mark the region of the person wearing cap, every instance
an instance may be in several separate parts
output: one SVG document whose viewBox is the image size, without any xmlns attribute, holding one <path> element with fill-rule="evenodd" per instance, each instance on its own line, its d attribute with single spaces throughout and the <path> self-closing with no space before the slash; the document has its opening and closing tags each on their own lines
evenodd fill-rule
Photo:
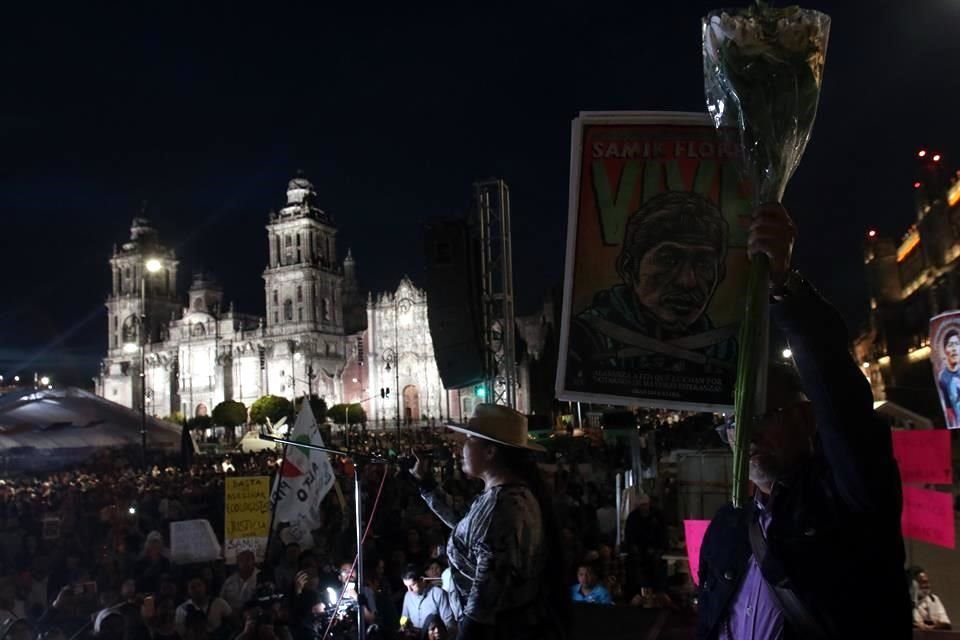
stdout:
<svg viewBox="0 0 960 640">
<path fill-rule="evenodd" d="M 796 229 L 784 206 L 777 204 L 760 207 L 748 232 L 748 254 L 768 256 L 770 262 L 771 316 L 789 343 L 795 365 L 770 366 L 765 411 L 751 429 L 749 472 L 756 491 L 746 508 L 723 507 L 714 517 L 702 542 L 699 570 L 698 638 L 702 640 L 769 640 L 855 638 L 911 638 L 911 603 L 904 571 L 904 546 L 901 531 L 901 482 L 893 455 L 890 428 L 875 414 L 869 383 L 851 357 L 846 329 L 838 312 L 790 267 Z M 720 430 L 731 442 L 734 428 Z"/>
<path fill-rule="evenodd" d="M 462 517 L 456 513 L 435 481 L 423 471 L 419 458 L 410 471 L 419 482 L 421 494 L 431 509 L 452 531 L 446 546 L 453 587 L 454 611 L 459 611 L 458 638 L 462 640 L 481 638 L 551 638 L 558 633 L 559 616 L 565 610 L 566 590 L 562 575 L 557 572 L 558 564 L 549 560 L 558 556 L 560 550 L 555 537 L 558 532 L 550 499 L 531 451 L 544 449 L 529 441 L 526 417 L 504 406 L 479 404 L 467 425 L 448 425 L 451 429 L 467 435 L 463 446 L 463 471 L 466 476 L 484 481 L 484 489 Z"/>
</svg>

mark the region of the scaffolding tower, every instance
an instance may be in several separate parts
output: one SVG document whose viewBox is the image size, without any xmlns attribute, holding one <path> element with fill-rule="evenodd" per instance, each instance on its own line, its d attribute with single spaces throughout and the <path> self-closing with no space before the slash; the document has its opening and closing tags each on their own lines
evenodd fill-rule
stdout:
<svg viewBox="0 0 960 640">
<path fill-rule="evenodd" d="M 485 397 L 491 402 L 516 409 L 517 376 L 516 367 L 516 331 L 513 290 L 511 228 L 509 188 L 503 180 L 493 179 L 474 183 L 477 207 L 481 260 L 481 283 L 484 341 L 486 361 Z"/>
</svg>

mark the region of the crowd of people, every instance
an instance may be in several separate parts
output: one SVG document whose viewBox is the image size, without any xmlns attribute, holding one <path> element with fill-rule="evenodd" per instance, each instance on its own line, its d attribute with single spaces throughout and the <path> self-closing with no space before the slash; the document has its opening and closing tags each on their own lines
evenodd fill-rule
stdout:
<svg viewBox="0 0 960 640">
<path fill-rule="evenodd" d="M 437 480 L 452 508 L 464 510 L 483 488 L 462 473 L 459 447 L 439 430 L 408 430 L 397 440 L 396 433 L 354 433 L 350 447 L 396 459 L 396 465 L 365 465 L 360 472 L 367 517 L 383 474 L 388 474 L 364 549 L 363 585 L 356 585 L 355 544 L 351 506 L 353 468 L 348 459 L 333 458 L 340 489 L 323 500 L 323 526 L 313 534 L 314 548 L 304 549 L 288 540 L 281 523 L 262 562 L 250 552 L 239 553 L 236 563 L 175 564 L 170 557 L 169 523 L 181 520 L 206 519 L 222 539 L 224 520 L 224 479 L 228 476 L 273 475 L 281 461 L 279 451 L 213 457 L 197 456 L 187 465 L 157 459 L 145 473 L 130 467 L 121 456 L 102 456 L 82 468 L 43 477 L 8 477 L 0 484 L 0 638 L 67 640 L 89 636 L 114 640 L 304 640 L 350 633 L 356 607 L 362 607 L 364 620 L 371 633 L 383 638 L 455 638 L 455 619 L 447 593 L 449 589 L 445 543 L 450 532 L 421 499 L 410 473 L 408 453 L 414 452 Z M 563 544 L 562 572 L 568 581 L 571 602 L 663 606 L 668 579 L 658 559 L 669 544 L 662 516 L 647 497 L 637 501 L 627 520 L 622 548 L 616 550 L 613 470 L 628 463 L 629 448 L 594 442 L 588 447 L 543 456 Z"/>
</svg>

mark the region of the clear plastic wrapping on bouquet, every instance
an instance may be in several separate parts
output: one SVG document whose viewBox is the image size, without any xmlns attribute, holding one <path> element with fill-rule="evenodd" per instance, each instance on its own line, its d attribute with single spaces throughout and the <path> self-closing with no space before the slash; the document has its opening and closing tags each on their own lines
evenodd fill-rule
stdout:
<svg viewBox="0 0 960 640">
<path fill-rule="evenodd" d="M 818 105 L 831 18 L 822 13 L 797 7 L 773 8 L 761 4 L 742 9 L 718 10 L 704 17 L 702 33 L 706 99 L 708 111 L 717 127 L 731 135 L 737 135 L 744 154 L 743 163 L 747 178 L 754 182 L 756 204 L 781 200 L 787 183 L 798 165 L 810 136 Z"/>
</svg>

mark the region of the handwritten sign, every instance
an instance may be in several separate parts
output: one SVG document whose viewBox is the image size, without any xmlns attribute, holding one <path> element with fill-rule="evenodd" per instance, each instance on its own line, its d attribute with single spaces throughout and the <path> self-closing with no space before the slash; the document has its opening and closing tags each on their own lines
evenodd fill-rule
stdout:
<svg viewBox="0 0 960 640">
<path fill-rule="evenodd" d="M 953 484 L 950 433 L 946 429 L 929 430 L 893 431 L 893 450 L 900 470 L 901 480 L 905 483 L 932 484 Z"/>
<path fill-rule="evenodd" d="M 695 585 L 699 585 L 699 567 L 700 553 L 702 542 L 711 520 L 684 520 L 684 526 L 687 554 L 691 577 Z"/>
<path fill-rule="evenodd" d="M 952 549 L 955 549 L 955 524 L 952 494 L 908 486 L 903 486 L 902 530 L 905 537 Z"/>
<path fill-rule="evenodd" d="M 170 523 L 170 547 L 171 561 L 177 564 L 186 564 L 207 562 L 216 560 L 221 557 L 221 547 L 208 520 L 200 519 L 196 520 L 175 521 Z"/>
<path fill-rule="evenodd" d="M 265 475 L 255 477 L 237 477 L 227 478 L 225 482 L 225 518 L 224 555 L 227 564 L 236 563 L 236 554 L 247 549 L 255 552 L 257 561 L 262 562 L 265 554 L 270 522 L 270 478 Z"/>
</svg>

